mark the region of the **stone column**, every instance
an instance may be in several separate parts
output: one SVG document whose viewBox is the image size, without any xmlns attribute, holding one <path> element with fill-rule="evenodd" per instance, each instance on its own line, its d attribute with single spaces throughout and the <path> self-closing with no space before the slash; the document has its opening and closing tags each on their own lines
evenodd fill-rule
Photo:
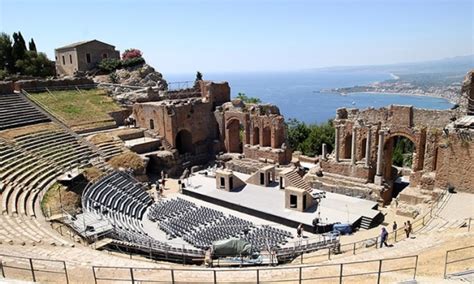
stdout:
<svg viewBox="0 0 474 284">
<path fill-rule="evenodd" d="M 356 127 L 353 127 L 352 129 L 352 133 L 351 150 L 351 165 L 356 165 L 356 139 L 357 131 Z"/>
<path fill-rule="evenodd" d="M 340 132 L 340 127 L 338 126 L 336 126 L 335 131 L 335 161 L 338 162 L 339 162 L 339 156 L 340 144 L 339 140 Z"/>
<path fill-rule="evenodd" d="M 367 131 L 366 146 L 366 150 L 365 157 L 366 161 L 365 162 L 365 166 L 368 167 L 370 166 L 371 150 L 371 128 L 369 127 Z"/>
<path fill-rule="evenodd" d="M 326 143 L 322 143 L 322 159 L 325 160 L 326 160 L 327 154 L 327 147 Z"/>
<path fill-rule="evenodd" d="M 382 172 L 383 164 L 382 166 L 383 160 L 383 154 L 384 138 L 385 132 L 382 130 L 380 130 L 379 133 L 379 139 L 377 155 L 376 175 L 375 179 L 375 183 L 381 185 L 382 183 Z"/>
</svg>

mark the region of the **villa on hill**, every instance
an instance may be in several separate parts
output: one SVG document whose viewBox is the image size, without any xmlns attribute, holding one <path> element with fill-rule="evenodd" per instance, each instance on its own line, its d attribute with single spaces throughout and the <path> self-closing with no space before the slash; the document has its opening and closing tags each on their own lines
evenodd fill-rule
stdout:
<svg viewBox="0 0 474 284">
<path fill-rule="evenodd" d="M 56 73 L 61 76 L 73 75 L 75 73 L 79 71 L 85 72 L 94 68 L 102 60 L 108 58 L 120 59 L 120 54 L 118 50 L 115 50 L 115 46 L 99 41 L 94 39 L 94 40 L 83 41 L 74 43 L 55 49 Z"/>
</svg>

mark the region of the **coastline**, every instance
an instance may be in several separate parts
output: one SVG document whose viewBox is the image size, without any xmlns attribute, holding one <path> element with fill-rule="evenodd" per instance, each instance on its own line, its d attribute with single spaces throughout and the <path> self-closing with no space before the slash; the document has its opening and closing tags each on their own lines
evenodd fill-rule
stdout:
<svg viewBox="0 0 474 284">
<path fill-rule="evenodd" d="M 348 92 L 344 94 L 359 94 L 363 93 L 375 95 L 379 94 L 392 95 L 408 96 L 421 97 L 427 97 L 443 99 L 449 102 L 450 104 L 455 105 L 456 103 L 449 99 L 444 97 L 432 94 L 410 93 L 389 92 L 384 91 L 359 91 L 355 92 Z"/>
</svg>

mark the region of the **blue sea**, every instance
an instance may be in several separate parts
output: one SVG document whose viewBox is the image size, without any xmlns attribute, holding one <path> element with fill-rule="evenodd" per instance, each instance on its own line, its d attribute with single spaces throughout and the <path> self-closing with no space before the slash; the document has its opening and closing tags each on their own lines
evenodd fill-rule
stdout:
<svg viewBox="0 0 474 284">
<path fill-rule="evenodd" d="M 434 109 L 449 109 L 452 105 L 449 101 L 439 98 L 390 94 L 356 93 L 348 94 L 344 96 L 335 93 L 319 92 L 323 89 L 342 87 L 351 87 L 357 85 L 364 85 L 374 82 L 378 82 L 391 79 L 391 75 L 387 73 L 375 73 L 371 71 L 297 71 L 293 72 L 266 72 L 244 73 L 223 73 L 203 74 L 205 80 L 222 81 L 229 81 L 233 98 L 240 92 L 244 93 L 250 97 L 258 97 L 264 102 L 276 104 L 286 119 L 293 118 L 309 123 L 320 123 L 335 117 L 336 109 L 340 107 L 347 107 L 364 109 L 370 107 L 383 107 L 391 104 L 412 105 L 416 107 Z M 188 81 L 194 81 L 195 74 L 164 74 L 165 79 L 169 82 Z M 181 84 L 170 84 L 170 88 L 177 87 Z"/>
</svg>

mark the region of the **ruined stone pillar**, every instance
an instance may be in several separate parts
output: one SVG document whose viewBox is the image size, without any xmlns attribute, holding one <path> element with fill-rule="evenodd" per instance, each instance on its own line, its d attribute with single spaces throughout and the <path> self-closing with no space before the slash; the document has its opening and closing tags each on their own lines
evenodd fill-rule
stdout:
<svg viewBox="0 0 474 284">
<path fill-rule="evenodd" d="M 356 139 L 357 131 L 356 127 L 353 127 L 352 129 L 352 133 L 351 150 L 351 165 L 356 165 Z"/>
<path fill-rule="evenodd" d="M 327 154 L 327 147 L 326 143 L 322 143 L 322 159 L 325 160 L 326 160 Z"/>
<path fill-rule="evenodd" d="M 379 133 L 379 139 L 377 155 L 376 175 L 375 179 L 375 183 L 381 185 L 382 183 L 382 172 L 383 164 L 382 166 L 383 160 L 383 156 L 384 138 L 385 132 L 382 130 L 380 130 Z"/>
<path fill-rule="evenodd" d="M 365 166 L 368 167 L 369 167 L 370 163 L 371 153 L 371 128 L 369 127 L 367 131 L 366 145 L 365 162 Z"/>
<path fill-rule="evenodd" d="M 338 126 L 336 126 L 335 131 L 335 161 L 338 162 L 339 162 L 340 142 L 339 141 L 340 131 L 340 127 Z"/>
</svg>

